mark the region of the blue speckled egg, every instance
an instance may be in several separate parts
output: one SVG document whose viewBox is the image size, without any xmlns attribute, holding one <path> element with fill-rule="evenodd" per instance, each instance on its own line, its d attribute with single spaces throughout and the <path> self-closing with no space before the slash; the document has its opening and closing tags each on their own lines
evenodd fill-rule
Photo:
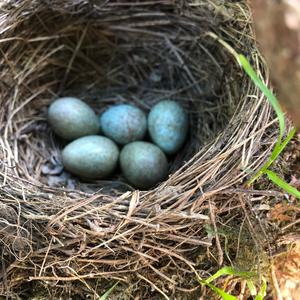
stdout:
<svg viewBox="0 0 300 300">
<path fill-rule="evenodd" d="M 71 97 L 64 97 L 58 99 L 51 104 L 48 110 L 48 121 L 52 128 L 55 133 L 59 136 L 67 140 L 73 140 L 83 136 L 97 134 L 99 130 L 99 122 L 97 117 L 94 111 L 84 102 L 79 99 Z"/>
<path fill-rule="evenodd" d="M 111 140 L 102 136 L 93 135 L 79 138 L 69 144 L 63 149 L 62 156 L 63 167 L 70 172 L 82 178 L 93 179 L 103 179 L 112 173 L 117 164 L 119 156 L 119 150 L 116 144 Z"/>
<path fill-rule="evenodd" d="M 147 120 L 144 112 L 140 109 L 132 105 L 126 104 L 118 104 L 120 105 L 115 105 L 106 110 L 100 117 L 100 126 L 103 134 L 112 139 L 119 144 L 124 145 L 131 142 L 142 139 L 145 135 L 147 128 Z"/>
<path fill-rule="evenodd" d="M 148 119 L 148 128 L 152 141 L 162 149 L 165 153 L 170 154 L 174 154 L 180 149 L 184 142 L 186 138 L 188 130 L 188 118 L 187 114 L 181 106 L 177 103 L 169 100 L 165 100 L 158 103 L 152 108 L 149 114 Z"/>
<path fill-rule="evenodd" d="M 167 176 L 168 168 L 168 164 L 167 159 L 164 153 L 155 145 L 147 142 L 138 141 L 127 144 L 122 150 L 120 156 L 120 164 L 123 174 L 128 181 L 134 186 L 138 188 L 145 189 L 152 187 L 161 181 Z"/>
</svg>

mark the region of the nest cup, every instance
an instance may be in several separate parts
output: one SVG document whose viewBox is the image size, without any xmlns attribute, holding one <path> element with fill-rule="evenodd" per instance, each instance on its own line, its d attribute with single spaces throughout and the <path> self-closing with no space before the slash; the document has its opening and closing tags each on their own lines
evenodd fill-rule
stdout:
<svg viewBox="0 0 300 300">
<path fill-rule="evenodd" d="M 0 287 L 3 293 L 13 293 L 38 282 L 68 283 L 70 291 L 80 294 L 79 290 L 96 294 L 96 285 L 101 290 L 114 279 L 126 284 L 135 282 L 137 289 L 149 285 L 158 293 L 171 294 L 178 288 L 191 287 L 192 268 L 207 270 L 213 268 L 215 261 L 198 264 L 200 253 L 215 252 L 215 242 L 207 237 L 207 226 L 217 226 L 239 212 L 227 210 L 237 201 L 229 189 L 242 182 L 249 173 L 258 169 L 275 138 L 265 133 L 270 123 L 270 109 L 265 99 L 240 69 L 224 42 L 248 57 L 259 72 L 264 73 L 263 65 L 253 40 L 248 8 L 245 1 L 162 1 L 140 1 L 135 3 L 119 1 L 58 1 L 50 4 L 31 1 L 12 1 L 2 6 L 0 13 L 1 49 L 0 61 L 1 179 L 1 227 L 0 239 L 5 279 Z M 185 146 L 170 162 L 170 177 L 149 191 L 134 190 L 117 174 L 107 180 L 87 182 L 68 176 L 62 177 L 59 167 L 60 155 L 64 142 L 54 136 L 46 121 L 47 107 L 59 96 L 74 96 L 86 101 L 98 114 L 113 103 L 132 103 L 147 112 L 158 100 L 169 99 L 177 101 L 188 111 L 190 118 L 190 133 Z M 73 283 L 77 286 L 76 291 L 71 288 Z M 96 283 L 99 278 L 103 279 L 101 284 Z M 219 261 L 223 259 L 218 251 Z"/>
</svg>

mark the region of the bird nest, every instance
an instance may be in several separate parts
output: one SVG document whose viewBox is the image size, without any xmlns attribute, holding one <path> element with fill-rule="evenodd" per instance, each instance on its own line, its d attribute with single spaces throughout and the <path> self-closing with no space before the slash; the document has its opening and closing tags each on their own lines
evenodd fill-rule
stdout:
<svg viewBox="0 0 300 300">
<path fill-rule="evenodd" d="M 273 122 L 271 110 L 265 98 L 241 69 L 228 49 L 227 45 L 246 55 L 258 73 L 264 75 L 264 65 L 255 44 L 246 1 L 193 0 L 183 1 L 164 0 L 154 1 L 83 1 L 9 1 L 0 8 L 1 53 L 0 58 L 0 114 L 1 128 L 0 145 L 1 165 L 0 242 L 2 262 L 0 293 L 8 295 L 23 294 L 41 284 L 57 295 L 67 291 L 73 295 L 100 294 L 118 280 L 125 294 L 143 293 L 142 299 L 153 299 L 156 292 L 166 297 L 181 292 L 199 292 L 199 286 L 195 281 L 195 271 L 204 276 L 228 262 L 252 269 L 259 254 L 257 243 L 251 236 L 252 201 L 260 201 L 249 192 L 245 203 L 242 183 L 261 166 L 274 142 L 274 134 L 268 129 Z M 47 109 L 52 101 L 61 96 L 73 96 L 84 100 L 98 113 L 113 103 L 133 103 L 147 112 L 157 102 L 165 98 L 179 101 L 190 115 L 190 135 L 183 149 L 170 160 L 169 177 L 151 190 L 135 190 L 117 173 L 107 180 L 84 181 L 70 175 L 62 170 L 60 152 L 65 143 L 53 134 L 46 120 Z"/>
</svg>

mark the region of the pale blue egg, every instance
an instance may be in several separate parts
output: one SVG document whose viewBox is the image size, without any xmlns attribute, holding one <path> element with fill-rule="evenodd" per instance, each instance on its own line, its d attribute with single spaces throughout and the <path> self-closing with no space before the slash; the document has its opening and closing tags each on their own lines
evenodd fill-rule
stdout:
<svg viewBox="0 0 300 300">
<path fill-rule="evenodd" d="M 182 146 L 186 139 L 188 131 L 188 115 L 180 105 L 174 101 L 166 100 L 158 103 L 152 108 L 149 114 L 148 119 L 148 128 L 152 141 L 162 149 L 165 153 L 169 154 L 173 154 L 177 152 Z"/>
<path fill-rule="evenodd" d="M 165 155 L 160 148 L 153 144 L 147 142 L 137 141 L 127 144 L 122 150 L 120 156 L 120 164 L 123 174 L 128 181 L 135 187 L 145 189 L 150 188 L 154 186 L 161 181 L 167 176 L 168 168 L 168 164 L 167 159 Z"/>
<path fill-rule="evenodd" d="M 144 112 L 140 109 L 132 105 L 126 104 L 118 104 L 120 105 L 115 105 L 107 109 L 100 117 L 100 127 L 104 135 L 110 138 L 119 144 L 124 145 L 131 142 L 143 139 L 145 135 L 147 128 L 147 120 Z"/>
<path fill-rule="evenodd" d="M 116 168 L 119 156 L 119 150 L 116 144 L 111 140 L 106 137 L 95 135 L 78 138 L 69 144 L 63 149 L 62 156 L 62 160 L 64 168 L 75 175 L 83 178 L 94 179 L 102 179 L 110 175 L 114 170 Z"/>
<path fill-rule="evenodd" d="M 64 97 L 56 100 L 51 104 L 48 110 L 48 121 L 52 128 L 55 133 L 59 136 L 67 140 L 73 140 L 83 136 L 97 134 L 99 130 L 99 122 L 97 117 L 94 111 L 84 102 L 79 99 L 71 97 Z"/>
</svg>

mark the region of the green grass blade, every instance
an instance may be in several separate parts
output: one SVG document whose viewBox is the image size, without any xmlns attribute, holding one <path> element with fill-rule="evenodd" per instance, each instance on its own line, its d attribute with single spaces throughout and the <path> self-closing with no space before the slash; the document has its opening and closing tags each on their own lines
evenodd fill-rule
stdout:
<svg viewBox="0 0 300 300">
<path fill-rule="evenodd" d="M 222 299 L 229 300 L 237 300 L 237 298 L 227 293 L 223 290 L 211 284 L 212 281 L 217 279 L 222 276 L 227 275 L 236 276 L 242 279 L 246 279 L 247 281 L 247 285 L 249 289 L 252 296 L 256 296 L 257 292 L 255 285 L 252 279 L 257 278 L 257 274 L 254 272 L 250 272 L 238 271 L 235 269 L 231 267 L 225 266 L 219 270 L 214 274 L 207 279 L 205 280 L 199 280 L 199 284 L 210 287 L 215 293 L 222 297 Z M 257 296 L 262 296 L 266 288 L 266 282 L 263 283 L 265 283 Z M 263 296 L 262 298 L 258 298 L 255 300 L 263 300 Z"/>
<path fill-rule="evenodd" d="M 250 292 L 251 296 L 255 296 L 257 294 L 257 290 L 255 286 L 255 285 L 252 280 L 247 280 L 247 286 Z"/>
<path fill-rule="evenodd" d="M 283 143 L 282 140 L 285 130 L 285 119 L 284 114 L 276 97 L 258 76 L 249 63 L 245 56 L 240 54 L 238 57 L 239 58 L 239 62 L 245 71 L 255 84 L 263 93 L 265 95 L 275 111 L 279 122 L 279 136 L 277 140 L 274 148 L 269 159 L 266 163 L 256 175 L 252 178 L 250 180 L 247 184 L 251 184 L 258 178 L 263 174 L 264 174 L 269 167 L 279 155 L 286 146 L 291 137 L 286 140 Z"/>
<path fill-rule="evenodd" d="M 256 273 L 252 272 L 248 272 L 238 271 L 231 267 L 225 266 L 219 270 L 214 274 L 207 279 L 202 281 L 204 282 L 202 283 L 206 284 L 211 282 L 224 275 L 230 275 L 237 276 L 242 278 L 246 278 L 246 279 L 255 277 L 256 275 Z"/>
<path fill-rule="evenodd" d="M 277 99 L 274 95 L 269 89 L 262 81 L 257 75 L 246 58 L 245 56 L 240 54 L 238 57 L 239 57 L 239 61 L 241 65 L 244 69 L 245 71 L 252 80 L 264 94 L 268 99 L 270 103 L 273 107 L 277 115 L 279 123 L 280 135 L 278 139 L 278 144 L 281 144 L 281 140 L 284 134 L 285 128 L 285 121 L 284 114 Z"/>
<path fill-rule="evenodd" d="M 255 298 L 254 300 L 263 300 L 266 295 L 267 285 L 266 279 L 264 278 L 262 278 L 263 284 L 262 282 L 262 286 L 259 292 Z"/>
<path fill-rule="evenodd" d="M 102 295 L 99 299 L 100 300 L 107 300 L 109 296 L 118 284 L 120 282 L 116 282 L 113 286 Z"/>
<path fill-rule="evenodd" d="M 280 154 L 285 148 L 290 141 L 294 136 L 296 132 L 296 128 L 292 128 L 290 132 L 289 132 L 287 136 L 281 144 L 279 148 L 277 149 L 273 148 L 275 149 L 272 151 L 271 157 L 273 160 L 274 161 Z"/>
<path fill-rule="evenodd" d="M 283 180 L 276 174 L 270 170 L 266 170 L 266 173 L 268 177 L 270 180 L 281 188 L 288 193 L 294 196 L 299 199 L 300 199 L 300 191 L 299 191 L 294 187 L 289 184 Z"/>
<path fill-rule="evenodd" d="M 221 39 L 215 34 L 209 31 L 208 35 L 216 40 L 224 46 L 234 57 L 244 70 L 254 83 L 261 91 L 265 95 L 275 111 L 276 112 L 279 124 L 279 136 L 277 140 L 274 148 L 268 161 L 264 165 L 247 183 L 249 185 L 259 178 L 263 174 L 267 174 L 268 169 L 275 160 L 283 150 L 286 146 L 295 133 L 295 129 L 292 130 L 287 137 L 283 143 L 282 141 L 286 126 L 285 121 L 285 117 L 283 112 L 277 99 L 270 89 L 265 85 L 263 81 L 259 78 L 257 74 L 251 66 L 249 62 L 245 56 L 236 52 L 230 45 Z M 292 188 L 291 190 L 298 195 L 298 191 Z M 287 187 L 285 182 L 283 186 Z"/>
<path fill-rule="evenodd" d="M 296 132 L 296 128 L 293 128 L 288 134 L 286 138 L 284 140 L 280 145 L 279 147 L 273 149 L 271 156 L 268 161 L 264 164 L 258 173 L 250 179 L 247 183 L 249 185 L 253 183 L 257 178 L 266 173 L 266 171 L 278 157 L 285 148 L 290 141 L 294 136 Z"/>
<path fill-rule="evenodd" d="M 223 300 L 238 300 L 238 298 L 227 293 L 221 289 L 211 284 L 207 283 L 207 287 L 208 286 L 217 294 L 222 297 Z"/>
</svg>

